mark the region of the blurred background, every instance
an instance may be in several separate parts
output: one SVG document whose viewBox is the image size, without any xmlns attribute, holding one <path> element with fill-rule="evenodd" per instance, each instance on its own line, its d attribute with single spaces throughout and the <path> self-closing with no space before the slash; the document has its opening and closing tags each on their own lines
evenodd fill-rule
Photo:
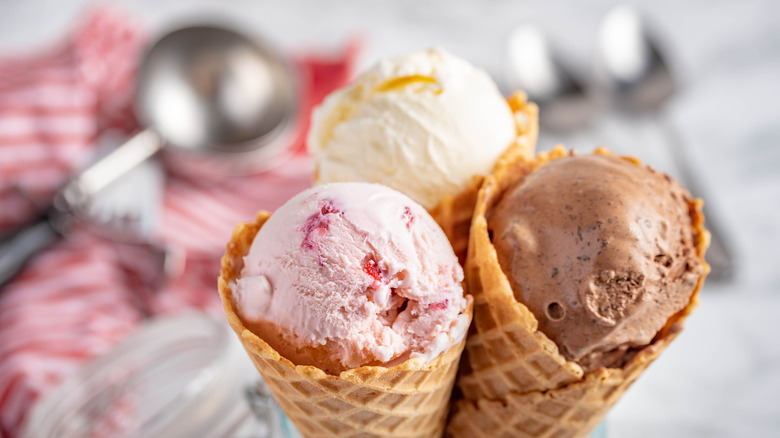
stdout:
<svg viewBox="0 0 780 438">
<path fill-rule="evenodd" d="M 0 291 L 0 404 L 3 409 L 1 432 L 13 437 L 34 401 L 83 363 L 121 340 L 148 315 L 174 313 L 184 306 L 219 313 L 213 285 L 219 252 L 234 224 L 261 208 L 273 208 L 309 183 L 308 162 L 300 147 L 310 104 L 380 58 L 438 45 L 488 71 L 506 95 L 528 81 L 518 70 L 519 39 L 529 28 L 546 39 L 545 52 L 563 72 L 565 89 L 588 101 L 584 120 L 562 125 L 543 120 L 539 151 L 561 142 L 586 151 L 603 144 L 618 152 L 635 155 L 685 180 L 697 196 L 704 198 L 728 257 L 724 269 L 705 285 L 700 307 L 686 323 L 686 330 L 613 409 L 607 420 L 609 437 L 768 437 L 780 435 L 780 369 L 780 346 L 774 334 L 780 331 L 780 38 L 780 3 L 771 0 L 626 2 L 638 11 L 653 44 L 675 85 L 660 104 L 637 110 L 618 106 L 600 68 L 605 15 L 618 4 L 613 1 L 393 1 L 226 1 L 144 0 L 97 3 L 91 0 L 2 0 L 0 6 L 0 90 L 12 102 L 20 86 L 36 90 L 18 94 L 43 99 L 51 83 L 35 69 L 68 47 L 77 47 L 55 69 L 85 69 L 80 59 L 92 56 L 107 62 L 86 75 L 103 84 L 87 97 L 89 110 L 106 118 L 96 127 L 67 128 L 65 145 L 84 138 L 104 149 L 113 147 L 137 127 L 128 108 L 127 82 L 146 43 L 176 26 L 201 22 L 227 23 L 252 36 L 264 38 L 302 71 L 301 112 L 293 133 L 294 157 L 275 170 L 247 182 L 238 180 L 194 181 L 191 175 L 163 182 L 163 165 L 151 161 L 127 176 L 137 183 L 115 188 L 107 209 L 119 209 L 145 233 L 155 236 L 153 248 L 124 249 L 122 255 L 141 250 L 147 266 L 124 260 L 94 241 L 107 238 L 78 229 L 78 242 L 59 243 L 55 251 L 86 256 L 60 263 L 48 254 Z M 92 147 L 71 146 L 52 164 L 12 146 L 35 130 L 31 144 L 46 143 L 60 132 L 46 123 L 80 126 L 84 113 L 50 109 L 20 110 L 8 104 L 0 114 L 0 226 L 19 225 L 70 171 L 88 161 Z M 104 277 L 111 285 L 122 284 L 100 310 L 102 317 L 59 318 L 77 333 L 28 345 L 18 340 L 60 317 L 56 306 L 45 319 L 39 312 L 41 304 L 29 299 L 58 280 L 35 273 L 75 265 L 82 270 L 67 281 L 77 290 L 105 287 L 74 280 L 86 276 Z M 230 208 L 212 202 L 255 186 L 250 205 L 228 202 Z M 62 355 L 40 346 L 48 343 L 83 342 Z M 141 205 L 115 207 L 113 201 L 141 197 Z M 23 126 L 18 119 L 31 113 L 42 116 Z M 68 309 L 59 298 L 48 298 L 64 313 Z M 63 93 L 66 104 L 83 98 Z M 158 223 L 177 232 L 159 234 Z M 81 310 L 77 297 L 66 303 Z M 74 119 L 50 121 L 63 114 Z M 48 166 L 59 170 L 30 172 Z M 107 256 L 117 263 L 100 264 Z M 98 299 L 84 294 L 81 301 Z"/>
</svg>

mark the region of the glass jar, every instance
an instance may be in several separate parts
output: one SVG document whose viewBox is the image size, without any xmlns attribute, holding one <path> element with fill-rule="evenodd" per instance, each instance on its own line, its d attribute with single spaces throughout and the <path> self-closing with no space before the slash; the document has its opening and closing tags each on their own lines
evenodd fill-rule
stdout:
<svg viewBox="0 0 780 438">
<path fill-rule="evenodd" d="M 234 437 L 238 438 L 287 437 L 284 428 L 286 420 L 272 398 L 254 393 L 259 376 L 236 337 L 226 324 L 201 314 L 187 313 L 176 316 L 152 320 L 111 350 L 80 369 L 39 400 L 29 414 L 23 438 L 42 438 L 162 437 L 169 438 L 202 437 Z"/>
</svg>

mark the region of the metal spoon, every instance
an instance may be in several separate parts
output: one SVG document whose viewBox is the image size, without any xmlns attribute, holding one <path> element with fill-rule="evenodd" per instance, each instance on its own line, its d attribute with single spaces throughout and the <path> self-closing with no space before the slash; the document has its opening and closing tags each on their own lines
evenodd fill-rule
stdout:
<svg viewBox="0 0 780 438">
<path fill-rule="evenodd" d="M 678 132 L 663 111 L 663 107 L 675 93 L 676 83 L 669 66 L 636 9 L 623 5 L 611 9 L 603 20 L 599 30 L 596 54 L 596 77 L 599 84 L 612 98 L 613 103 L 624 114 L 639 122 L 643 118 L 650 118 L 662 135 L 674 168 L 671 173 L 696 196 L 701 196 L 703 192 L 687 158 Z M 716 215 L 712 214 L 705 203 L 704 212 L 712 238 L 707 259 L 712 268 L 710 279 L 717 281 L 728 280 L 733 274 L 733 260 Z"/>
<path fill-rule="evenodd" d="M 556 131 L 571 131 L 584 126 L 599 113 L 599 105 L 577 78 L 565 65 L 553 50 L 542 32 L 536 27 L 529 25 L 522 25 L 515 28 L 508 36 L 505 48 L 505 80 L 511 90 L 524 90 L 531 100 L 540 106 L 540 121 L 544 127 Z"/>
<path fill-rule="evenodd" d="M 281 155 L 295 118 L 297 84 L 291 67 L 269 46 L 226 29 L 208 26 L 198 26 L 179 29 L 164 36 L 151 46 L 142 60 L 137 81 L 136 112 L 139 119 L 147 128 L 133 136 L 124 144 L 71 179 L 55 197 L 53 204 L 35 221 L 0 238 L 0 286 L 10 281 L 33 255 L 57 241 L 68 229 L 75 216 L 82 215 L 95 195 L 164 147 L 166 155 L 179 166 L 187 167 L 190 171 L 234 174 L 260 170 L 275 163 Z"/>
</svg>

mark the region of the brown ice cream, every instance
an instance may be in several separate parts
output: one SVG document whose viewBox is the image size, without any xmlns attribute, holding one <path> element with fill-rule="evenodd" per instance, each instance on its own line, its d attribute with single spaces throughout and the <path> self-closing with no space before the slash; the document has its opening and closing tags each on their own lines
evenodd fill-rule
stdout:
<svg viewBox="0 0 780 438">
<path fill-rule="evenodd" d="M 611 367 L 621 366 L 633 348 L 647 345 L 672 316 L 687 305 L 704 268 L 697 255 L 688 204 L 689 193 L 666 175 L 616 156 L 590 155 L 555 159 L 537 169 L 508 189 L 488 217 L 488 224 L 502 269 L 507 275 L 517 300 L 525 304 L 538 319 L 540 330 L 557 343 L 566 358 L 578 362 L 586 372 L 602 366 Z"/>
</svg>

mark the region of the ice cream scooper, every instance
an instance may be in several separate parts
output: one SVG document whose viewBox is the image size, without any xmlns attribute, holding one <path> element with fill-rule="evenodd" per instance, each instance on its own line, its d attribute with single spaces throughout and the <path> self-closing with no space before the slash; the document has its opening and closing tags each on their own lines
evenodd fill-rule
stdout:
<svg viewBox="0 0 780 438">
<path fill-rule="evenodd" d="M 223 28 L 206 26 L 184 28 L 168 33 L 154 43 L 143 57 L 138 74 L 135 107 L 137 117 L 146 128 L 133 136 L 122 145 L 70 179 L 38 219 L 0 238 L 0 287 L 12 279 L 33 255 L 54 243 L 66 232 L 74 216 L 84 216 L 91 199 L 99 192 L 162 149 L 172 162 L 191 171 L 228 174 L 255 172 L 273 166 L 283 155 L 294 124 L 297 96 L 297 83 L 291 66 L 268 45 Z"/>
</svg>

